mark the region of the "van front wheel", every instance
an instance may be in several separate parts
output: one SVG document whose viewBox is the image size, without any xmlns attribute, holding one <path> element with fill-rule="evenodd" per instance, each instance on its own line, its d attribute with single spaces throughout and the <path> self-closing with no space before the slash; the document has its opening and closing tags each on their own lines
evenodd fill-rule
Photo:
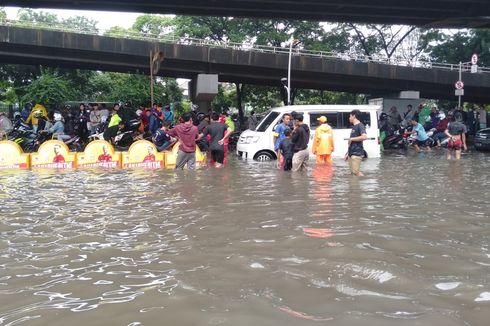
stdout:
<svg viewBox="0 0 490 326">
<path fill-rule="evenodd" d="M 272 153 L 264 151 L 265 152 L 260 152 L 257 154 L 256 155 L 254 159 L 257 161 L 261 161 L 261 162 L 274 160 L 275 158 L 275 157 Z"/>
</svg>

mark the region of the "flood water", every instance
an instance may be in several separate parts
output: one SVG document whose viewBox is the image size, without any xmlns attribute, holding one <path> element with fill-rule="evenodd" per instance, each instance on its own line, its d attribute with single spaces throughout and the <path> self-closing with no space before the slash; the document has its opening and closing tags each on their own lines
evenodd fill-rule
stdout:
<svg viewBox="0 0 490 326">
<path fill-rule="evenodd" d="M 37 171 L 0 172 L 0 325 L 9 325 L 319 325 L 488 325 L 490 318 L 490 204 L 489 188 L 490 154 L 467 153 L 460 162 L 447 162 L 442 152 L 401 155 L 393 154 L 363 162 L 362 169 L 367 176 L 360 178 L 350 176 L 344 161 L 335 161 L 334 167 L 315 167 L 311 160 L 308 173 L 294 174 L 277 171 L 274 162 L 261 163 L 233 160 L 227 168 L 176 172 L 168 170 L 154 171 L 134 170 L 50 172 Z"/>
</svg>

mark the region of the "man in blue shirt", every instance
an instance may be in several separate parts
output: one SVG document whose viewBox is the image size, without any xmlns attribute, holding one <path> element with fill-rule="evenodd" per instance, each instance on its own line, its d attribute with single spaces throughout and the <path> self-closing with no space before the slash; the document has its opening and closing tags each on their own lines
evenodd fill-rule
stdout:
<svg viewBox="0 0 490 326">
<path fill-rule="evenodd" d="M 170 127 L 173 123 L 174 117 L 174 113 L 172 108 L 172 104 L 165 106 L 164 111 L 164 121 L 168 122 Z"/>
<path fill-rule="evenodd" d="M 172 139 L 171 138 L 167 133 L 168 130 L 170 125 L 170 122 L 164 121 L 162 127 L 160 128 L 153 134 L 152 139 L 153 142 L 157 148 L 158 151 L 163 151 L 170 147 L 172 143 Z"/>
<path fill-rule="evenodd" d="M 414 146 L 417 152 L 420 152 L 420 147 L 426 147 L 429 152 L 431 150 L 429 144 L 429 138 L 424 128 L 423 127 L 415 118 L 412 118 L 410 122 L 413 126 L 412 131 L 408 133 L 411 134 L 415 133 L 417 138 L 415 144 L 414 142 Z"/>
<path fill-rule="evenodd" d="M 290 125 L 289 127 L 291 120 L 291 115 L 287 113 L 283 115 L 282 119 L 282 123 L 278 124 L 274 129 L 274 134 L 273 132 L 274 138 L 274 148 L 276 152 L 278 152 L 280 145 L 281 142 L 285 137 L 284 131 L 288 129 L 291 130 Z"/>
</svg>

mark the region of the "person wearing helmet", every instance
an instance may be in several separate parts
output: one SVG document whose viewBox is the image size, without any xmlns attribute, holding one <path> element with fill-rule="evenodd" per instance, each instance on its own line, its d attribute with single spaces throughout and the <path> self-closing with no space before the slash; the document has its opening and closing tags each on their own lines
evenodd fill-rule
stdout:
<svg viewBox="0 0 490 326">
<path fill-rule="evenodd" d="M 445 118 L 440 119 L 436 126 L 436 130 L 433 137 L 437 144 L 436 147 L 441 147 L 441 142 L 448 137 L 447 136 L 445 132 L 446 128 L 447 129 L 449 122 L 452 117 L 453 116 L 451 112 L 449 112 L 447 117 L 442 111 L 439 115 L 439 117 L 441 117 L 441 113 L 444 117 Z"/>
<path fill-rule="evenodd" d="M 45 107 L 41 104 L 37 104 L 32 108 L 31 112 L 26 120 L 27 124 L 31 123 L 34 132 L 37 133 L 37 132 L 39 128 L 39 124 L 40 120 L 45 119 L 46 119 L 47 115 L 47 111 Z"/>
<path fill-rule="evenodd" d="M 56 136 L 58 140 L 63 141 L 67 139 L 71 139 L 69 135 L 65 135 L 64 131 L 64 127 L 63 118 L 61 114 L 57 112 L 56 111 L 53 115 L 54 124 L 48 129 L 40 132 L 45 132 L 53 134 L 53 136 Z"/>
</svg>

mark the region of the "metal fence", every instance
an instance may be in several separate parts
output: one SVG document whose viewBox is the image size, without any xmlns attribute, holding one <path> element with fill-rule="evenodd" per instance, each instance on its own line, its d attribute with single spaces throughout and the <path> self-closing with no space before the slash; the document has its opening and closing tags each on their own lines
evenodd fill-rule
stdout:
<svg viewBox="0 0 490 326">
<path fill-rule="evenodd" d="M 289 55 L 289 48 L 284 47 L 266 46 L 247 42 L 239 43 L 218 41 L 209 39 L 200 39 L 184 37 L 179 37 L 171 34 L 161 35 L 156 35 L 134 31 L 128 31 L 112 32 L 108 34 L 101 33 L 97 30 L 88 30 L 62 24 L 54 24 L 36 23 L 12 20 L 0 20 L 0 26 L 5 26 L 20 27 L 73 33 L 131 39 L 173 44 L 180 44 L 192 46 L 202 46 L 263 53 L 285 54 Z M 407 67 L 433 69 L 441 69 L 455 71 L 459 71 L 459 63 L 446 63 L 436 62 L 429 60 L 409 60 L 405 58 L 397 56 L 389 58 L 378 55 L 368 56 L 351 51 L 347 52 L 325 51 L 318 51 L 296 48 L 291 52 L 293 56 L 301 56 L 323 58 L 337 60 L 384 64 Z M 462 72 L 471 72 L 471 65 L 468 61 L 462 64 Z M 484 67 L 478 67 L 478 73 L 490 73 L 490 68 Z"/>
</svg>

